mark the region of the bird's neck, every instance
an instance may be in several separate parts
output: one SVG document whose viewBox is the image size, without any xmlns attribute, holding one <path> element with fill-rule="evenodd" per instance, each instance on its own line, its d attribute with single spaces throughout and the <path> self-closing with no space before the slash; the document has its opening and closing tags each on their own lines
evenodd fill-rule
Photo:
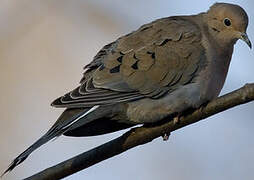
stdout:
<svg viewBox="0 0 254 180">
<path fill-rule="evenodd" d="M 207 65 L 204 70 L 205 74 L 203 75 L 204 79 L 208 79 L 205 77 L 210 76 L 209 80 L 206 80 L 206 84 L 207 89 L 205 91 L 209 92 L 212 90 L 213 93 L 211 93 L 211 99 L 218 96 L 224 84 L 228 71 L 233 51 L 234 43 L 235 42 L 230 42 L 226 41 L 220 42 L 218 38 L 213 34 L 214 32 L 210 30 L 206 22 L 207 22 L 207 18 L 205 13 L 203 13 L 198 15 L 196 19 L 198 25 L 203 33 L 201 33 L 202 35 L 202 44 L 206 50 L 207 61 Z M 217 82 L 216 86 L 213 82 Z"/>
</svg>

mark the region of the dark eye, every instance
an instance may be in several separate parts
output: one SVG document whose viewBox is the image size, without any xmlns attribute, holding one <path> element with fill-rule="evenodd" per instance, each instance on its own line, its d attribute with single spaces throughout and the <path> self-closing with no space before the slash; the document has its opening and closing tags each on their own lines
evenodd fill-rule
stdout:
<svg viewBox="0 0 254 180">
<path fill-rule="evenodd" d="M 224 23 L 226 26 L 230 26 L 231 24 L 231 23 L 230 19 L 226 18 L 224 19 Z"/>
</svg>

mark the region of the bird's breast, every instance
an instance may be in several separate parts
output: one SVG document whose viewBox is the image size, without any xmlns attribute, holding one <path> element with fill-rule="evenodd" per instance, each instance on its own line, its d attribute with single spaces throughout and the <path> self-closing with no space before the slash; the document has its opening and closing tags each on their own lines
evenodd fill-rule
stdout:
<svg viewBox="0 0 254 180">
<path fill-rule="evenodd" d="M 202 98 L 206 99 L 209 101 L 219 96 L 220 93 L 224 85 L 227 75 L 231 58 L 231 56 L 226 56 L 222 57 L 218 56 L 214 56 L 214 58 L 210 60 L 205 69 L 201 72 L 197 81 L 198 81 L 201 87 L 201 94 Z"/>
<path fill-rule="evenodd" d="M 134 122 L 137 123 L 153 123 L 159 121 L 168 116 L 176 113 L 180 113 L 184 111 L 189 108 L 197 108 L 202 104 L 205 102 L 200 98 L 200 88 L 199 84 L 195 83 L 190 84 L 179 87 L 176 91 L 169 93 L 163 97 L 158 99 L 155 99 L 147 98 L 132 102 L 128 102 L 127 109 L 126 113 L 128 121 Z"/>
</svg>

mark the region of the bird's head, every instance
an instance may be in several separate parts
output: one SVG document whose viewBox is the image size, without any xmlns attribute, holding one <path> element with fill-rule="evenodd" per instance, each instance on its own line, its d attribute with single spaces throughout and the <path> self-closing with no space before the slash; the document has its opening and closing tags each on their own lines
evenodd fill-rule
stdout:
<svg viewBox="0 0 254 180">
<path fill-rule="evenodd" d="M 233 44 L 239 39 L 240 39 L 247 43 L 247 45 L 251 48 L 252 46 L 250 41 L 246 32 L 248 24 L 248 16 L 244 9 L 237 5 L 224 3 L 217 3 L 210 7 L 210 8 L 207 13 L 207 21 L 208 27 L 210 32 L 213 33 L 216 38 L 218 38 L 219 42 L 225 43 L 225 45 L 232 44 Z"/>
</svg>

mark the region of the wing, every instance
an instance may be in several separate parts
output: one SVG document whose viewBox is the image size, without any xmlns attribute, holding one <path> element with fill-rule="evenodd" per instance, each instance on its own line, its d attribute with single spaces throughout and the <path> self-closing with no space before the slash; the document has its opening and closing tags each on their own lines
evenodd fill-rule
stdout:
<svg viewBox="0 0 254 180">
<path fill-rule="evenodd" d="M 184 17 L 170 17 L 157 20 L 141 27 L 136 31 L 122 37 L 110 44 L 103 47 L 94 58 L 92 62 L 85 67 L 86 70 L 81 81 L 81 85 L 77 88 L 63 96 L 55 100 L 52 105 L 58 107 L 91 107 L 95 105 L 104 105 L 113 104 L 121 102 L 132 101 L 144 98 L 159 98 L 169 93 L 186 84 L 193 82 L 196 76 L 201 70 L 204 65 L 205 59 L 205 51 L 201 43 L 201 36 L 199 27 L 195 23 Z"/>
</svg>

